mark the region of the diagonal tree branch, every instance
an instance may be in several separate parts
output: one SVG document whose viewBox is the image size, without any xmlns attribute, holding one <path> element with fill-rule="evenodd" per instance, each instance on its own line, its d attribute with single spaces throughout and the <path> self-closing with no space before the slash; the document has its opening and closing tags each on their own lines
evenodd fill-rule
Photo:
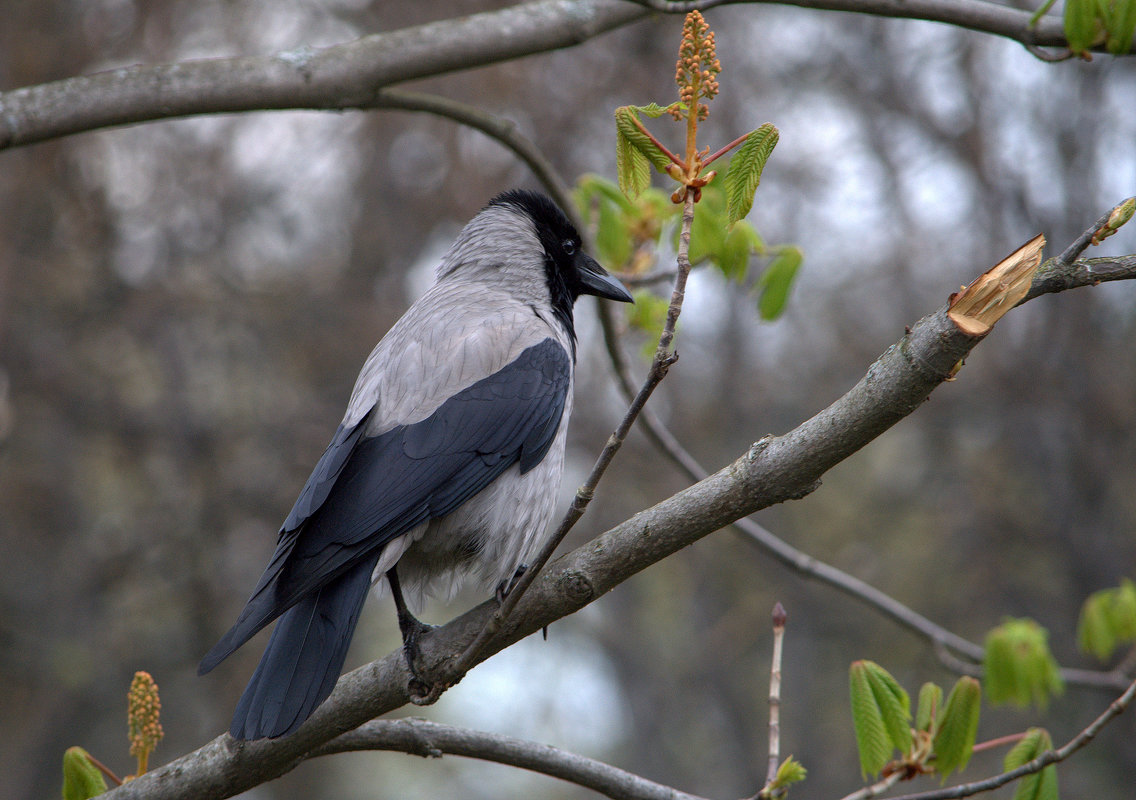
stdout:
<svg viewBox="0 0 1136 800">
<path fill-rule="evenodd" d="M 699 800 L 703 799 L 654 782 L 596 760 L 557 748 L 508 736 L 450 726 L 418 718 L 405 718 L 394 720 L 375 720 L 341 736 L 312 752 L 311 757 L 347 752 L 368 751 L 395 751 L 436 758 L 452 755 L 474 758 L 526 769 L 577 784 L 617 800 Z"/>
<path fill-rule="evenodd" d="M 856 385 L 828 407 L 783 436 L 766 436 L 730 465 L 635 516 L 549 564 L 535 580 L 498 633 L 486 643 L 478 662 L 545 626 L 584 607 L 631 576 L 702 537 L 760 509 L 811 493 L 823 474 L 919 407 L 933 390 L 953 374 L 956 365 L 985 337 L 965 334 L 948 318 L 946 305 L 914 324 L 906 335 L 880 356 Z M 107 798 L 192 798 L 204 800 L 231 796 L 287 772 L 322 744 L 408 702 L 408 673 L 399 651 L 343 676 L 331 697 L 292 737 L 239 743 L 224 734 L 194 752 L 111 791 Z M 496 601 L 488 601 L 422 637 L 423 656 L 432 674 L 437 674 L 468 647 L 497 609 Z"/>
</svg>

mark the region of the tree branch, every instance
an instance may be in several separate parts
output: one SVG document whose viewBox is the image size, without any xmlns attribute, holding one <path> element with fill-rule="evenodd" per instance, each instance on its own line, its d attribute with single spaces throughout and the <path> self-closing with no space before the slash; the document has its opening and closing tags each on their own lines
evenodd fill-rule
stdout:
<svg viewBox="0 0 1136 800">
<path fill-rule="evenodd" d="M 854 453 L 918 407 L 983 337 L 966 335 L 950 321 L 945 306 L 917 322 L 905 336 L 879 357 L 858 384 L 827 408 L 783 436 L 766 436 L 728 467 L 666 499 L 547 565 L 477 658 L 478 662 L 545 626 L 585 606 L 637 572 L 742 517 L 779 502 L 808 495 L 828 469 Z M 343 676 L 332 695 L 294 735 L 277 740 L 237 742 L 224 734 L 198 750 L 111 791 L 109 799 L 219 798 L 231 796 L 290 770 L 320 745 L 408 702 L 408 673 L 399 651 Z M 425 635 L 421 641 L 423 659 L 434 675 L 467 648 L 497 609 L 496 601 L 488 601 Z"/>
<path fill-rule="evenodd" d="M 306 47 L 271 55 L 193 60 L 173 64 L 132 66 L 0 93 L 0 150 L 105 127 L 193 115 L 258 110 L 302 109 L 343 110 L 373 107 L 380 89 L 395 83 L 496 63 L 578 44 L 647 15 L 645 10 L 618 0 L 538 0 L 518 6 L 369 36 L 347 43 L 319 49 Z"/>
<path fill-rule="evenodd" d="M 648 16 L 652 9 L 679 12 L 691 7 L 709 8 L 722 2 L 678 3 L 618 0 L 534 0 L 511 8 L 392 31 L 325 48 L 300 48 L 271 55 L 193 60 L 172 64 L 131 66 L 0 93 L 0 150 L 107 127 L 195 115 L 281 109 L 347 110 L 375 107 L 382 89 L 396 83 L 487 65 L 575 45 Z M 1046 15 L 1033 30 L 1028 28 L 1029 12 L 978 0 L 781 0 L 783 5 L 935 21 L 1010 38 L 1033 48 L 1066 46 L 1061 18 Z M 764 0 L 735 0 L 739 2 L 768 2 Z"/>
<path fill-rule="evenodd" d="M 405 718 L 396 720 L 375 720 L 338 737 L 312 752 L 310 757 L 357 751 L 395 751 L 433 758 L 452 755 L 474 758 L 529 770 L 582 786 L 617 800 L 703 800 L 596 760 L 550 746 L 502 735 L 450 726 L 417 718 Z"/>
</svg>

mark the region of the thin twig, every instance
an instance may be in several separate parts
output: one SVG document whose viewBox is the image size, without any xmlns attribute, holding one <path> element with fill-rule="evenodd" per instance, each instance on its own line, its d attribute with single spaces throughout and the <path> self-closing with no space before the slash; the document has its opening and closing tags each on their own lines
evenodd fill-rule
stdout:
<svg viewBox="0 0 1136 800">
<path fill-rule="evenodd" d="M 1100 229 L 1107 225 L 1114 212 L 1129 199 L 1126 200 L 1111 209 L 1099 218 L 1095 223 L 1076 238 L 1057 258 L 1057 266 L 1070 266 L 1093 242 L 1094 238 Z"/>
<path fill-rule="evenodd" d="M 569 782 L 621 800 L 698 800 L 702 799 L 657 783 L 605 763 L 554 747 L 509 736 L 446 725 L 418 718 L 405 718 L 394 720 L 378 720 L 367 723 L 330 741 L 312 752 L 309 758 L 347 752 L 370 751 L 393 751 L 434 758 L 451 755 L 473 758 L 525 769 Z"/>
<path fill-rule="evenodd" d="M 769 706 L 769 752 L 766 785 L 772 784 L 776 780 L 780 759 L 780 711 L 782 648 L 787 616 L 781 602 L 776 602 L 773 611 L 773 648 L 771 662 Z"/>
<path fill-rule="evenodd" d="M 952 800 L 992 790 L 1023 777 L 1040 772 L 1045 767 L 1064 760 L 1089 743 L 1110 721 L 1124 712 L 1136 695 L 1136 681 L 1133 681 L 1119 698 L 1113 701 L 1104 712 L 1088 726 L 1061 748 L 1048 750 L 1029 762 L 1015 769 L 983 780 L 930 791 L 903 795 L 890 800 Z"/>
<path fill-rule="evenodd" d="M 904 776 L 903 771 L 897 771 L 889 775 L 872 785 L 858 790 L 846 796 L 841 800 L 870 800 L 885 792 L 901 780 Z"/>
</svg>

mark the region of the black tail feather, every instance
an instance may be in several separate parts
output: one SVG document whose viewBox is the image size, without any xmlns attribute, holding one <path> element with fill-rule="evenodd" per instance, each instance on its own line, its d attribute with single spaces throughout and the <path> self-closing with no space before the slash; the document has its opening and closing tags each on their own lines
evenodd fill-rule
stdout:
<svg viewBox="0 0 1136 800">
<path fill-rule="evenodd" d="M 316 592 L 304 598 L 280 617 L 260 662 L 238 703 L 229 732 L 234 738 L 247 740 L 278 737 L 294 732 L 330 694 L 338 678 L 371 581 L 371 575 L 378 556 L 357 565 Z"/>
</svg>

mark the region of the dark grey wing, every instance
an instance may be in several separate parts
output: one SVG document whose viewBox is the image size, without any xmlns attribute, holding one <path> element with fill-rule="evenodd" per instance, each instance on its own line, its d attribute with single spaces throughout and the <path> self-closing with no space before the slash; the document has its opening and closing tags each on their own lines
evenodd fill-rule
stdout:
<svg viewBox="0 0 1136 800">
<path fill-rule="evenodd" d="M 278 615 L 399 536 L 428 520 L 449 514 L 516 463 L 526 472 L 544 459 L 560 425 L 571 381 L 571 359 L 563 347 L 550 338 L 524 350 L 512 363 L 449 398 L 429 418 L 370 437 L 356 435 L 347 455 L 341 455 L 353 432 L 337 432 L 338 449 L 328 448 L 309 481 L 286 523 L 273 558 L 236 623 L 203 660 L 198 670 L 205 673 Z"/>
</svg>

